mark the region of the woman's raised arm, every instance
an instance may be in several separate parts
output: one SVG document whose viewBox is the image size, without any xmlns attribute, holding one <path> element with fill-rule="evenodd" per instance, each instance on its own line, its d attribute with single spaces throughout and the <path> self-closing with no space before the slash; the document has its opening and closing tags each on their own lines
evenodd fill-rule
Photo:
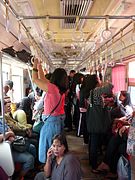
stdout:
<svg viewBox="0 0 135 180">
<path fill-rule="evenodd" d="M 41 89 L 44 91 L 48 91 L 48 82 L 49 82 L 44 75 L 42 67 L 39 61 L 37 60 L 39 59 L 35 59 L 34 61 L 32 73 L 32 79 L 35 84 Z"/>
</svg>

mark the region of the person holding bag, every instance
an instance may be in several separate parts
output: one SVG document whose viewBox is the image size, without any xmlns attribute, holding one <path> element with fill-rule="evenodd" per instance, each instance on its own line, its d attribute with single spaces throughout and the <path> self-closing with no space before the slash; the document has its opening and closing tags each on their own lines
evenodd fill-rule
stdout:
<svg viewBox="0 0 135 180">
<path fill-rule="evenodd" d="M 40 131 L 39 148 L 39 160 L 42 164 L 46 162 L 46 158 L 47 152 L 50 146 L 51 146 L 52 138 L 55 134 L 58 134 L 62 132 L 64 128 L 65 111 L 64 110 L 65 97 L 65 93 L 68 87 L 68 79 L 66 71 L 64 69 L 60 68 L 55 69 L 55 70 L 52 75 L 50 81 L 44 76 L 44 73 L 41 64 L 38 59 L 35 59 L 34 61 L 32 73 L 32 79 L 35 84 L 41 89 L 46 92 L 46 96 L 44 98 L 44 109 L 42 115 L 42 120 L 44 121 L 44 125 L 42 127 Z M 54 112 L 51 111 L 55 108 Z"/>
<path fill-rule="evenodd" d="M 89 145 L 89 160 L 92 167 L 92 172 L 94 173 L 98 173 L 98 171 L 96 171 L 97 165 L 97 160 L 98 146 L 100 149 L 101 147 L 102 142 L 101 141 L 101 137 L 108 131 L 111 125 L 111 121 L 107 110 L 104 106 L 103 98 L 102 95 L 105 94 L 111 94 L 112 92 L 113 85 L 110 83 L 104 83 L 103 85 L 99 77 L 97 74 L 93 74 L 92 76 L 91 74 L 91 87 L 94 87 L 90 89 L 89 101 L 89 105 L 87 110 L 86 117 L 87 129 L 90 136 Z M 100 144 L 100 147 L 99 146 Z"/>
<path fill-rule="evenodd" d="M 18 162 L 22 164 L 22 167 L 20 173 L 18 175 L 17 179 L 14 180 L 19 180 L 27 174 L 29 170 L 33 169 L 34 167 L 34 155 L 33 157 L 34 153 L 32 156 L 33 146 L 29 146 L 29 148 L 28 146 L 25 152 L 21 152 L 17 151 L 16 150 L 12 148 L 12 153 L 14 162 Z M 9 128 L 9 127 L 5 122 L 5 140 L 9 141 L 12 144 L 13 143 L 15 139 L 15 135 L 13 131 Z M 3 123 L 0 119 L 0 143 L 2 142 L 4 137 L 3 132 Z M 9 111 L 10 107 L 10 103 L 6 103 L 6 101 L 4 101 L 4 111 L 5 113 Z M 1 99 L 0 101 L 0 115 L 1 113 Z"/>
</svg>

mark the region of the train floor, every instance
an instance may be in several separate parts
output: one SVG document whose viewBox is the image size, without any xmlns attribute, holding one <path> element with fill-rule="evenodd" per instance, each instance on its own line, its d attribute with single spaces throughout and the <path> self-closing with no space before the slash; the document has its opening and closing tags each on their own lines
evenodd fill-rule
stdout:
<svg viewBox="0 0 135 180">
<path fill-rule="evenodd" d="M 69 146 L 69 148 L 79 159 L 81 163 L 81 165 L 83 172 L 83 179 L 81 180 L 116 180 L 116 178 L 111 179 L 107 178 L 106 179 L 106 174 L 95 174 L 91 172 L 91 166 L 89 164 L 89 158 L 88 149 L 88 145 L 84 145 L 83 140 L 83 138 L 77 137 L 75 134 L 75 132 L 70 132 L 72 133 L 67 134 L 67 138 Z M 102 153 L 99 158 L 100 158 L 100 161 L 103 157 Z"/>
</svg>

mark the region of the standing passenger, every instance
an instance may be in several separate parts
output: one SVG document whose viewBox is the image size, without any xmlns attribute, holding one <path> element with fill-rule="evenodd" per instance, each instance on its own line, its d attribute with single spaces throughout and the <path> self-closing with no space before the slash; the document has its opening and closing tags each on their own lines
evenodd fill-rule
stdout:
<svg viewBox="0 0 135 180">
<path fill-rule="evenodd" d="M 65 97 L 65 93 L 67 89 L 67 86 L 68 80 L 66 71 L 64 69 L 60 68 L 55 69 L 55 70 L 52 75 L 50 81 L 45 78 L 42 68 L 41 64 L 38 61 L 38 59 L 35 59 L 33 66 L 32 77 L 33 80 L 37 85 L 41 89 L 46 92 L 46 96 L 44 98 L 44 109 L 42 117 L 43 121 L 45 122 L 40 132 L 39 149 L 39 161 L 43 163 L 47 162 L 46 161 L 46 158 L 47 152 L 50 146 L 51 146 L 52 138 L 55 134 L 57 134 L 61 133 L 64 127 L 64 122 L 65 114 L 64 109 Z M 51 115 L 50 115 L 51 111 L 56 107 L 57 105 L 57 107 Z"/>
<path fill-rule="evenodd" d="M 72 112 L 73 101 L 74 93 L 75 85 L 73 79 L 74 76 L 76 72 L 74 71 L 76 70 L 71 70 L 68 77 L 69 82 L 69 86 L 67 91 L 66 94 L 65 109 L 65 117 L 66 115 L 65 120 L 65 129 L 67 132 L 72 131 L 72 115 L 71 110 Z"/>
<path fill-rule="evenodd" d="M 92 172 L 95 173 L 96 173 L 97 164 L 98 146 L 100 145 L 99 149 L 101 146 L 101 138 L 107 131 L 111 124 L 108 114 L 108 111 L 104 108 L 103 97 L 102 99 L 102 94 L 110 94 L 112 91 L 113 85 L 109 83 L 102 85 L 100 78 L 96 74 L 92 74 L 94 75 L 91 75 L 91 81 L 93 78 L 93 88 L 90 92 L 89 100 L 90 104 L 87 111 L 87 118 L 86 120 L 87 124 L 87 128 L 90 135 L 89 146 L 89 157 L 90 163 L 92 167 Z"/>
</svg>

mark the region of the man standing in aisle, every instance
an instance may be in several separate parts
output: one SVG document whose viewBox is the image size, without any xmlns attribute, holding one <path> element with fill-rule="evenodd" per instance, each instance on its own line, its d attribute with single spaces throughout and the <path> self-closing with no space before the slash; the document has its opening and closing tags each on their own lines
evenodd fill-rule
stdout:
<svg viewBox="0 0 135 180">
<path fill-rule="evenodd" d="M 68 77 L 69 83 L 69 89 L 67 91 L 66 95 L 65 110 L 66 117 L 65 120 L 65 129 L 67 132 L 72 131 L 72 112 L 71 114 L 73 103 L 73 99 L 75 91 L 74 82 L 73 78 L 76 72 L 74 71 L 76 70 L 71 70 Z"/>
</svg>

